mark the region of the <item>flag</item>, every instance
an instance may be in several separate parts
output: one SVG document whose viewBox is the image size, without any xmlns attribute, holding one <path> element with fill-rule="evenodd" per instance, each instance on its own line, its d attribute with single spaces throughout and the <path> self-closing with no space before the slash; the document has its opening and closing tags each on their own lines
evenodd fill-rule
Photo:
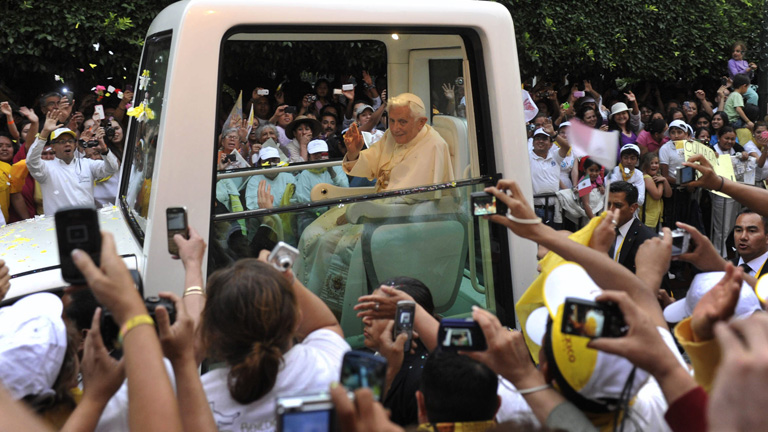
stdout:
<svg viewBox="0 0 768 432">
<path fill-rule="evenodd" d="M 248 124 L 246 136 L 250 134 L 253 128 L 254 114 L 254 106 L 252 103 L 251 106 L 249 117 L 247 123 Z"/>
<path fill-rule="evenodd" d="M 591 181 L 589 177 L 585 177 L 582 181 L 578 183 L 577 187 L 578 191 L 578 194 L 580 198 L 586 195 L 589 195 L 591 191 L 593 188 Z"/>
<path fill-rule="evenodd" d="M 242 89 L 224 125 L 224 129 L 232 127 L 239 127 L 243 124 L 241 124 L 243 116 L 242 107 Z"/>
<path fill-rule="evenodd" d="M 575 118 L 572 122 L 568 134 L 569 143 L 574 147 L 589 155 L 590 158 L 609 170 L 616 166 L 619 140 L 619 131 L 605 132 L 588 126 Z"/>
<path fill-rule="evenodd" d="M 524 117 L 526 122 L 530 122 L 536 116 L 538 112 L 538 108 L 533 100 L 530 95 L 529 92 L 523 89 L 522 92 L 522 96 L 524 111 Z"/>
</svg>

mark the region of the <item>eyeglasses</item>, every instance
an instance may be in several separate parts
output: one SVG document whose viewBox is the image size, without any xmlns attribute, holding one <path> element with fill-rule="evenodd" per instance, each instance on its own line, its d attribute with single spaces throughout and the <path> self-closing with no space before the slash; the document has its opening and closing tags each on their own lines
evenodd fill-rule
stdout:
<svg viewBox="0 0 768 432">
<path fill-rule="evenodd" d="M 74 139 L 70 138 L 68 139 L 58 140 L 53 142 L 53 144 L 73 144 L 77 141 Z"/>
</svg>

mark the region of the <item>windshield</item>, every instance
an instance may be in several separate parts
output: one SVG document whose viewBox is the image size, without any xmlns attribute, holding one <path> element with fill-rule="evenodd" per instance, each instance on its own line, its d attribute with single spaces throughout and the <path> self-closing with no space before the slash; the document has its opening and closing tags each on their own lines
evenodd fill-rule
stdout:
<svg viewBox="0 0 768 432">
<path fill-rule="evenodd" d="M 132 117 L 126 148 L 127 155 L 125 161 L 120 196 L 121 206 L 131 224 L 132 230 L 142 244 L 147 224 L 147 216 L 152 189 L 152 178 L 163 110 L 168 60 L 171 44 L 171 32 L 149 37 L 146 42 L 133 106 L 128 113 Z"/>
</svg>

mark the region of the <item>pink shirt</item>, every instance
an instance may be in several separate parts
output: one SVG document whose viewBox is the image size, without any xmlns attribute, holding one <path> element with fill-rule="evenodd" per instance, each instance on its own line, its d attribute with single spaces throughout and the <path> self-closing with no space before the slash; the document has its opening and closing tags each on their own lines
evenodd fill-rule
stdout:
<svg viewBox="0 0 768 432">
<path fill-rule="evenodd" d="M 640 132 L 640 133 L 637 139 L 637 144 L 645 146 L 648 150 L 650 152 L 658 151 L 661 146 L 668 141 L 669 141 L 669 137 L 664 137 L 661 143 L 656 142 L 653 138 L 652 134 L 644 130 Z"/>
</svg>

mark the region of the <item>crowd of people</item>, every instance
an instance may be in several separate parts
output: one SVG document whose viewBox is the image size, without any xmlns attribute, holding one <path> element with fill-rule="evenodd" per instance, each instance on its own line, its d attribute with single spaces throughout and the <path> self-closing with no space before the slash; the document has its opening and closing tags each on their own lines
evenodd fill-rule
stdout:
<svg viewBox="0 0 768 432">
<path fill-rule="evenodd" d="M 51 293 L 35 293 L 0 309 L 0 430 L 147 431 L 222 431 L 321 430 L 330 423 L 324 416 L 305 416 L 305 429 L 292 429 L 275 405 L 280 396 L 328 395 L 337 428 L 344 432 L 418 430 L 431 431 L 596 430 L 759 430 L 766 419 L 762 408 L 768 376 L 768 317 L 763 310 L 768 288 L 757 281 L 768 269 L 768 190 L 719 176 L 703 154 L 685 159 L 674 142 L 707 136 L 689 125 L 717 128 L 714 152 L 764 163 L 768 141 L 739 98 L 750 91 L 742 60 L 734 49 L 733 91 L 719 90 L 721 108 L 710 117 L 700 115 L 715 110 L 702 92 L 678 110 L 667 103 L 667 116 L 641 112 L 637 98 L 630 91 L 607 112 L 588 82 L 583 91 L 567 88 L 568 108 L 542 101 L 539 115 L 532 120 L 530 151 L 535 194 L 569 190 L 588 223 L 572 223 L 573 232 L 551 228 L 549 203 L 542 195 L 529 204 L 519 183 L 507 179 L 485 189 L 509 210 L 485 218 L 538 245 L 539 276 L 515 305 L 521 331 L 506 328 L 492 313 L 475 306 L 470 315 L 486 342 L 486 349 L 468 352 L 448 350 L 438 337 L 442 320 L 434 313 L 433 288 L 407 275 L 382 281 L 375 291 L 359 298 L 354 308 L 364 327 L 365 347 L 386 360 L 385 381 L 378 400 L 367 387 L 349 393 L 339 382 L 343 358 L 350 349 L 338 320 L 338 298 L 306 288 L 329 274 L 327 259 L 360 238 L 340 208 L 327 211 L 303 231 L 316 234 L 300 240 L 300 249 L 317 251 L 300 257 L 295 271 L 272 265 L 265 249 L 257 257 L 237 260 L 202 278 L 206 243 L 191 226 L 188 237 L 174 236 L 185 273 L 181 295 L 161 294 L 172 306 L 146 306 L 109 233 L 103 233 L 100 267 L 82 250 L 71 254 L 88 287 L 69 287 L 61 297 Z M 370 84 L 365 88 L 378 103 L 355 106 L 353 95 L 342 110 L 328 116 L 330 85 L 319 82 L 316 95 L 304 95 L 300 112 L 280 104 L 272 114 L 261 90 L 252 92 L 258 125 L 238 120 L 222 127 L 217 164 L 220 170 L 326 160 L 334 150 L 343 154 L 342 166 L 302 171 L 298 176 L 275 170 L 253 176 L 244 184 L 218 181 L 217 202 L 235 211 L 243 189 L 247 208 L 267 208 L 305 199 L 315 181 L 347 186 L 354 179 L 374 180 L 378 191 L 447 182 L 454 178 L 446 141 L 428 125 L 425 103 L 410 92 L 387 99 Z M 122 149 L 89 112 L 73 113 L 68 96 L 46 105 L 41 121 L 28 109 L 29 131 L 14 136 L 30 176 L 41 191 L 44 215 L 66 205 L 82 205 L 95 199 L 94 185 L 117 171 Z M 571 112 L 592 127 L 619 130 L 618 166 L 609 173 L 587 155 L 576 156 L 567 139 Z M 730 237 L 736 253 L 729 261 L 705 234 L 690 207 L 712 191 L 729 196 L 709 205 L 731 205 L 726 199 L 743 206 L 734 219 Z M 673 299 L 665 285 L 675 264 L 684 262 L 695 268 L 685 298 Z M 414 302 L 412 345 L 406 346 L 408 334 L 393 332 L 399 302 Z M 573 299 L 596 308 L 582 325 L 579 314 L 564 308 Z M 10 288 L 9 267 L 0 263 L 0 301 Z M 674 170 L 693 168 L 699 176 L 681 186 Z M 535 97 L 555 101 L 554 89 L 534 91 Z M 0 157 L 14 155 L 11 144 L 0 141 Z M 385 109 L 388 113 L 388 130 L 375 130 Z M 346 122 L 350 128 L 343 137 L 331 138 Z M 578 327 L 589 338 L 566 333 L 569 327 Z M 50 142 L 54 159 L 42 158 Z M 109 326 L 117 329 L 115 338 L 107 337 Z M 736 148 L 737 135 L 745 150 Z"/>
</svg>

